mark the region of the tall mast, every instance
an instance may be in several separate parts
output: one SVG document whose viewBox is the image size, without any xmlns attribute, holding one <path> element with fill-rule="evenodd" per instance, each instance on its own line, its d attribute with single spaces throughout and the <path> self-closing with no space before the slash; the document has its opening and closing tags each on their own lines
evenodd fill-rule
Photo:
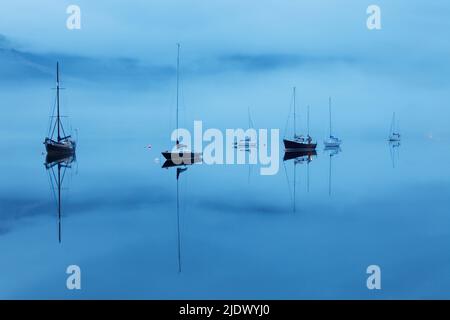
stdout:
<svg viewBox="0 0 450 320">
<path fill-rule="evenodd" d="M 310 132 L 309 117 L 310 111 L 310 107 L 308 104 L 307 111 L 307 134 L 309 138 Z"/>
<path fill-rule="evenodd" d="M 329 97 L 329 134 L 331 138 L 332 135 L 332 128 L 331 113 L 331 97 Z"/>
<path fill-rule="evenodd" d="M 248 107 L 248 118 L 249 128 L 254 128 L 253 122 L 251 116 L 250 111 L 250 107 Z"/>
<path fill-rule="evenodd" d="M 396 133 L 395 130 L 396 132 L 396 115 L 394 111 L 393 118 L 393 132 Z"/>
<path fill-rule="evenodd" d="M 176 94 L 177 94 L 176 101 L 176 121 L 177 139 L 177 146 L 179 143 L 178 137 L 179 119 L 179 73 L 180 55 L 180 45 L 181 44 L 177 43 L 177 83 Z"/>
<path fill-rule="evenodd" d="M 296 87 L 293 87 L 293 95 L 294 111 L 294 139 L 296 135 Z"/>
<path fill-rule="evenodd" d="M 395 122 L 396 116 L 394 111 L 391 125 L 391 134 L 395 133 Z"/>
<path fill-rule="evenodd" d="M 57 141 L 59 142 L 61 141 L 60 130 L 60 103 L 59 92 L 60 88 L 59 83 L 59 62 L 57 62 L 57 89 L 56 87 L 57 93 Z"/>
</svg>

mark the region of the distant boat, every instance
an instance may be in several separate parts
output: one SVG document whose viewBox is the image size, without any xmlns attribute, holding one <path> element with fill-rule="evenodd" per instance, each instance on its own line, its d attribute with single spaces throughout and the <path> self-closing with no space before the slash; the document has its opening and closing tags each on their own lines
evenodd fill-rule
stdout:
<svg viewBox="0 0 450 320">
<path fill-rule="evenodd" d="M 398 125 L 396 122 L 396 115 L 394 111 L 391 124 L 389 138 L 388 140 L 391 142 L 399 142 L 401 139 L 400 133 L 398 131 Z"/>
<path fill-rule="evenodd" d="M 297 135 L 296 130 L 296 89 L 294 86 L 293 91 L 294 116 L 294 135 L 293 139 L 288 139 L 284 138 L 283 141 L 286 151 L 293 152 L 303 150 L 314 150 L 318 143 L 313 143 L 312 139 L 308 133 L 306 137 L 302 135 Z M 309 130 L 309 108 L 308 110 L 308 132 Z"/>
<path fill-rule="evenodd" d="M 165 159 L 171 161 L 175 164 L 190 164 L 197 158 L 201 157 L 202 154 L 193 152 L 187 149 L 187 146 L 183 144 L 180 144 L 178 133 L 179 125 L 179 77 L 180 55 L 180 44 L 177 44 L 177 86 L 176 90 L 177 94 L 176 101 L 176 122 L 177 138 L 175 147 L 176 151 L 163 151 L 162 154 Z"/>
<path fill-rule="evenodd" d="M 233 144 L 234 148 L 237 148 L 242 149 L 246 151 L 250 151 L 251 148 L 255 148 L 256 146 L 256 141 L 252 141 L 251 137 L 246 135 L 244 139 L 240 139 L 239 142 L 235 136 L 235 138 Z M 248 108 L 248 123 L 249 129 L 254 129 L 253 121 L 252 121 L 250 112 L 250 108 Z"/>
<path fill-rule="evenodd" d="M 65 155 L 69 155 L 75 153 L 76 145 L 75 141 L 71 137 L 70 135 L 66 135 L 61 121 L 60 110 L 60 93 L 59 70 L 59 63 L 57 63 L 56 78 L 57 82 L 56 83 L 56 116 L 52 113 L 49 131 L 49 135 L 45 139 L 44 143 L 46 150 L 48 154 Z M 53 119 L 57 119 L 54 122 Z"/>
<path fill-rule="evenodd" d="M 324 144 L 326 148 L 335 148 L 339 147 L 342 142 L 339 138 L 335 137 L 332 133 L 332 125 L 331 106 L 331 96 L 329 99 L 329 138 L 324 141 Z"/>
</svg>

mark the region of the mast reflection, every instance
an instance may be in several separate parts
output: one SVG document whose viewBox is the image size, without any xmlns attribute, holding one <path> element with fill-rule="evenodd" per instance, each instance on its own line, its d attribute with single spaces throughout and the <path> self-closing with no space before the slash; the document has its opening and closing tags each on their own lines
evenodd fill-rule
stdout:
<svg viewBox="0 0 450 320">
<path fill-rule="evenodd" d="M 172 168 L 176 169 L 176 179 L 177 183 L 176 188 L 176 200 L 177 234 L 177 247 L 178 269 L 178 273 L 182 273 L 182 258 L 181 251 L 182 247 L 181 242 L 180 217 L 180 200 L 179 181 L 181 174 L 188 170 L 188 166 L 190 166 L 197 163 L 201 163 L 202 161 L 201 157 L 194 157 L 190 164 L 183 163 L 181 164 L 177 164 L 170 160 L 166 160 L 162 167 L 163 169 L 167 169 Z"/>
<path fill-rule="evenodd" d="M 307 189 L 309 192 L 309 165 L 317 155 L 316 150 L 305 150 L 303 151 L 293 151 L 285 152 L 283 159 L 283 163 L 285 168 L 286 177 L 288 182 L 289 189 L 290 189 L 289 176 L 286 167 L 285 162 L 293 160 L 294 167 L 293 180 L 293 192 L 289 194 L 293 194 L 293 211 L 296 212 L 296 189 L 297 181 L 296 166 L 299 164 L 307 164 Z"/>
<path fill-rule="evenodd" d="M 44 164 L 46 169 L 49 176 L 50 186 L 57 204 L 58 235 L 58 242 L 61 243 L 62 241 L 62 199 L 61 195 L 62 185 L 66 176 L 67 170 L 72 169 L 72 164 L 76 159 L 74 154 L 69 155 L 59 154 L 47 154 L 45 163 Z"/>
<path fill-rule="evenodd" d="M 328 193 L 331 198 L 332 190 L 332 158 L 339 154 L 342 151 L 340 147 L 327 147 L 323 150 L 328 153 L 329 157 L 329 184 Z"/>
</svg>

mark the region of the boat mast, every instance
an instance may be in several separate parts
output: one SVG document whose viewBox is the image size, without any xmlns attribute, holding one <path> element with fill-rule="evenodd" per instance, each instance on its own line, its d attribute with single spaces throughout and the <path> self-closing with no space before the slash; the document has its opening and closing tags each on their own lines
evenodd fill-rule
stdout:
<svg viewBox="0 0 450 320">
<path fill-rule="evenodd" d="M 59 62 L 57 62 L 57 88 L 56 86 L 57 94 L 57 141 L 59 142 L 61 141 L 60 130 L 60 98 L 59 93 L 60 89 L 59 82 Z"/>
<path fill-rule="evenodd" d="M 294 139 L 296 136 L 296 87 L 293 87 L 293 95 L 294 111 Z"/>
<path fill-rule="evenodd" d="M 332 135 L 332 128 L 331 113 L 331 97 L 329 97 L 329 134 L 331 138 Z"/>
<path fill-rule="evenodd" d="M 395 134 L 395 125 L 396 115 L 394 111 L 391 125 L 391 134 Z"/>
<path fill-rule="evenodd" d="M 248 107 L 248 116 L 249 128 L 254 128 L 253 122 L 251 116 L 250 111 L 250 107 Z"/>
<path fill-rule="evenodd" d="M 310 107 L 308 104 L 307 111 L 307 134 L 309 138 L 310 135 L 310 127 L 309 123 L 310 111 Z"/>
<path fill-rule="evenodd" d="M 177 139 L 176 143 L 178 146 L 179 142 L 178 132 L 179 124 L 179 67 L 180 61 L 179 63 L 180 55 L 180 45 L 181 44 L 177 43 L 177 82 L 176 95 L 177 93 L 176 100 L 176 121 Z"/>
</svg>

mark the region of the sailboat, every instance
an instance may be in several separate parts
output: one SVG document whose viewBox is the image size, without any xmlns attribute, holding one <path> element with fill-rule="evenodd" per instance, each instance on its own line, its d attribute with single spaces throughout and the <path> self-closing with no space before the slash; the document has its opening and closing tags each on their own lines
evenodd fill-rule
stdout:
<svg viewBox="0 0 450 320">
<path fill-rule="evenodd" d="M 238 141 L 236 137 L 233 143 L 234 148 L 238 148 L 246 151 L 250 151 L 251 148 L 255 148 L 256 146 L 256 141 L 252 141 L 252 137 L 247 135 L 242 139 Z M 254 127 L 250 112 L 250 108 L 248 108 L 248 123 L 249 129 L 254 129 Z"/>
<path fill-rule="evenodd" d="M 329 97 L 329 138 L 324 141 L 324 144 L 326 148 L 335 148 L 339 147 L 342 142 L 340 139 L 332 135 L 332 125 L 331 106 L 331 97 Z"/>
<path fill-rule="evenodd" d="M 62 210 L 61 201 L 62 199 L 61 194 L 62 184 L 66 175 L 66 170 L 71 168 L 71 164 L 75 161 L 75 154 L 67 155 L 53 155 L 47 154 L 46 161 L 44 165 L 48 173 L 52 191 L 53 191 L 57 204 L 58 233 L 58 242 L 61 243 L 62 241 Z"/>
<path fill-rule="evenodd" d="M 201 157 L 202 153 L 196 153 L 188 150 L 186 145 L 180 143 L 178 134 L 179 126 L 179 78 L 180 56 L 180 44 L 177 44 L 177 74 L 176 97 L 176 123 L 177 137 L 176 144 L 172 151 L 163 151 L 162 154 L 165 159 L 171 161 L 176 164 L 190 164 L 197 158 Z"/>
<path fill-rule="evenodd" d="M 60 91 L 59 68 L 59 63 L 57 63 L 56 78 L 56 116 L 52 113 L 50 124 L 49 133 L 44 142 L 45 147 L 48 154 L 58 154 L 69 155 L 75 153 L 76 145 L 75 141 L 71 137 L 70 135 L 66 135 L 64 128 L 62 124 L 60 113 Z M 56 118 L 55 122 L 52 120 Z"/>
<path fill-rule="evenodd" d="M 400 135 L 400 134 L 398 131 L 398 124 L 396 127 L 396 115 L 394 111 L 390 130 L 389 139 L 387 139 L 391 142 L 398 142 L 401 140 Z"/>
<path fill-rule="evenodd" d="M 315 150 L 317 143 L 313 143 L 312 139 L 309 134 L 305 137 L 302 135 L 297 135 L 296 130 L 296 89 L 294 86 L 293 91 L 294 116 L 294 135 L 293 139 L 284 138 L 283 141 L 285 148 L 285 150 L 289 152 L 293 152 L 301 150 Z M 309 115 L 308 117 L 308 128 L 309 126 Z"/>
</svg>

